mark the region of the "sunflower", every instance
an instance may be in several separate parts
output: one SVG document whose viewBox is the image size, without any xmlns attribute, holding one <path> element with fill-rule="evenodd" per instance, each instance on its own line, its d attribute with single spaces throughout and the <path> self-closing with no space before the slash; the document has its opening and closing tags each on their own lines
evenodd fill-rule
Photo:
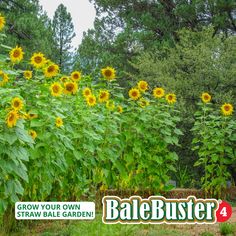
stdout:
<svg viewBox="0 0 236 236">
<path fill-rule="evenodd" d="M 61 95 L 63 91 L 63 89 L 61 85 L 57 82 L 53 83 L 50 87 L 51 93 L 51 95 L 56 97 Z"/>
<path fill-rule="evenodd" d="M 69 81 L 69 77 L 67 76 L 62 76 L 60 79 L 61 82 L 64 83 L 68 81 Z"/>
<path fill-rule="evenodd" d="M 87 105 L 91 106 L 95 106 L 96 104 L 96 97 L 93 95 L 89 95 L 86 99 Z"/>
<path fill-rule="evenodd" d="M 90 88 L 87 87 L 83 89 L 83 93 L 82 91 L 84 97 L 86 98 L 91 95 L 92 95 L 92 92 Z"/>
<path fill-rule="evenodd" d="M 4 28 L 6 21 L 5 22 L 5 17 L 0 15 L 0 31 Z"/>
<path fill-rule="evenodd" d="M 103 68 L 101 71 L 102 74 L 104 78 L 110 81 L 111 80 L 115 79 L 116 75 L 116 72 L 114 68 L 110 67 L 105 67 L 107 68 Z"/>
<path fill-rule="evenodd" d="M 149 101 L 143 98 L 141 98 L 138 103 L 140 107 L 144 108 L 145 107 L 149 105 L 150 104 Z"/>
<path fill-rule="evenodd" d="M 16 46 L 16 47 L 11 50 L 9 54 L 10 56 L 11 62 L 14 63 L 18 63 L 23 59 L 24 53 L 21 47 Z"/>
<path fill-rule="evenodd" d="M 16 97 L 12 99 L 11 104 L 12 108 L 17 111 L 21 110 L 22 109 L 24 105 L 22 100 L 20 98 Z"/>
<path fill-rule="evenodd" d="M 38 115 L 34 113 L 29 112 L 28 114 L 27 112 L 26 116 L 29 117 L 27 118 L 31 120 L 39 117 L 38 116 Z"/>
<path fill-rule="evenodd" d="M 176 102 L 176 95 L 174 94 L 167 94 L 166 97 L 166 101 L 170 104 L 171 104 Z"/>
<path fill-rule="evenodd" d="M 6 74 L 2 71 L 0 71 L 0 87 L 4 86 L 9 80 L 9 78 L 7 74 Z"/>
<path fill-rule="evenodd" d="M 21 117 L 26 120 L 29 120 L 27 119 L 31 120 L 39 117 L 37 116 L 39 115 L 30 112 L 28 113 L 23 113 Z"/>
<path fill-rule="evenodd" d="M 64 93 L 67 94 L 74 94 L 78 91 L 78 87 L 77 83 L 73 82 L 67 82 L 65 83 L 64 84 Z"/>
<path fill-rule="evenodd" d="M 28 80 L 32 78 L 32 71 L 27 70 L 25 71 L 24 72 L 24 78 Z"/>
<path fill-rule="evenodd" d="M 115 107 L 114 101 L 110 100 L 109 99 L 106 103 L 106 108 L 112 111 L 116 108 Z"/>
<path fill-rule="evenodd" d="M 135 88 L 133 88 L 129 90 L 129 97 L 133 100 L 138 100 L 139 99 L 141 95 L 139 89 Z"/>
<path fill-rule="evenodd" d="M 204 103 L 209 103 L 211 100 L 211 95 L 207 93 L 202 93 L 201 98 Z"/>
<path fill-rule="evenodd" d="M 55 77 L 59 72 L 59 66 L 55 64 L 52 64 L 50 65 L 44 69 L 44 73 L 45 77 L 50 78 Z"/>
<path fill-rule="evenodd" d="M 162 98 L 165 94 L 165 92 L 163 88 L 157 87 L 153 89 L 153 96 L 156 98 Z"/>
<path fill-rule="evenodd" d="M 76 82 L 80 80 L 81 78 L 81 72 L 77 71 L 75 71 L 71 73 L 71 79 Z"/>
<path fill-rule="evenodd" d="M 40 52 L 38 53 L 34 53 L 32 57 L 31 58 L 31 63 L 34 67 L 38 69 L 43 67 L 45 65 L 46 61 L 46 60 L 45 56 L 41 53 Z"/>
<path fill-rule="evenodd" d="M 63 122 L 62 118 L 58 117 L 57 116 L 55 123 L 55 124 L 58 128 L 62 126 L 63 126 Z"/>
<path fill-rule="evenodd" d="M 19 118 L 19 115 L 17 111 L 15 110 L 11 111 L 7 114 L 6 120 L 6 123 L 9 128 L 11 128 L 15 126 L 16 126 L 16 124 Z"/>
<path fill-rule="evenodd" d="M 232 115 L 233 111 L 233 105 L 228 103 L 225 103 L 225 104 L 221 106 L 221 110 L 224 116 L 228 116 Z"/>
<path fill-rule="evenodd" d="M 123 113 L 123 107 L 119 105 L 118 107 L 117 105 L 117 110 L 119 113 Z"/>
<path fill-rule="evenodd" d="M 110 94 L 108 90 L 101 90 L 99 94 L 99 101 L 100 103 L 107 102 L 109 100 L 110 96 Z"/>
<path fill-rule="evenodd" d="M 36 131 L 32 130 L 31 131 L 30 129 L 29 134 L 32 138 L 34 141 L 37 137 L 37 135 Z"/>
<path fill-rule="evenodd" d="M 148 83 L 145 81 L 139 81 L 137 85 L 139 90 L 142 92 L 146 92 L 144 91 L 148 90 Z"/>
</svg>

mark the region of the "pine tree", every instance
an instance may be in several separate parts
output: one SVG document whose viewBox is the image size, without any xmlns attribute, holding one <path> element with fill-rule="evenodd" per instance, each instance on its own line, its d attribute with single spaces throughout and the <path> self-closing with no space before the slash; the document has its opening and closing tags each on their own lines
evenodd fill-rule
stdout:
<svg viewBox="0 0 236 236">
<path fill-rule="evenodd" d="M 39 51 L 45 54 L 49 58 L 51 58 L 53 53 L 53 34 L 49 19 L 47 15 L 42 11 L 42 7 L 39 5 L 38 0 L 12 0 L 10 1 L 6 0 L 2 0 L 0 3 L 0 12 L 4 15 L 6 19 L 6 23 L 5 32 L 7 36 L 4 43 L 9 46 L 14 47 L 17 45 L 23 47 L 24 52 L 26 58 L 30 58 L 33 52 Z"/>
<path fill-rule="evenodd" d="M 62 72 L 66 72 L 69 71 L 73 63 L 73 53 L 71 52 L 72 48 L 71 43 L 72 39 L 75 37 L 74 28 L 71 15 L 68 11 L 67 13 L 67 8 L 62 4 L 60 4 L 56 10 L 54 16 L 52 25 L 54 34 L 55 47 L 54 54 L 54 61 L 59 65 Z"/>
<path fill-rule="evenodd" d="M 119 71 L 125 70 L 127 72 L 132 73 L 134 69 L 129 62 L 135 60 L 137 54 L 144 52 L 153 52 L 158 51 L 164 47 L 173 47 L 180 39 L 178 31 L 184 28 L 194 31 L 198 31 L 207 26 L 212 26 L 214 30 L 213 35 L 221 34 L 228 37 L 236 32 L 236 4 L 235 0 L 210 0 L 206 1 L 200 0 L 192 0 L 188 1 L 178 0 L 128 0 L 90 0 L 95 6 L 97 13 L 97 20 L 95 21 L 94 30 L 90 30 L 85 34 L 81 45 L 78 50 L 77 63 L 90 72 L 97 66 L 98 67 L 115 63 L 115 67 Z"/>
</svg>

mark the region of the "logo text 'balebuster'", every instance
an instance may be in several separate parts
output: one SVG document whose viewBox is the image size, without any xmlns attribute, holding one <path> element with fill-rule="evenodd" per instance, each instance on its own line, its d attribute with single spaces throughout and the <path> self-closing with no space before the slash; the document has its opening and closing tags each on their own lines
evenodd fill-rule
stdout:
<svg viewBox="0 0 236 236">
<path fill-rule="evenodd" d="M 193 196 L 189 196 L 188 198 L 184 199 L 167 199 L 161 196 L 152 196 L 147 199 L 143 199 L 138 196 L 133 196 L 128 199 L 121 199 L 116 196 L 105 196 L 103 199 L 103 222 L 107 224 L 117 224 L 115 223 L 132 224 L 146 223 L 159 224 L 163 223 L 172 224 L 212 224 L 216 222 L 216 212 L 219 206 L 218 200 L 214 199 L 197 199 Z"/>
</svg>

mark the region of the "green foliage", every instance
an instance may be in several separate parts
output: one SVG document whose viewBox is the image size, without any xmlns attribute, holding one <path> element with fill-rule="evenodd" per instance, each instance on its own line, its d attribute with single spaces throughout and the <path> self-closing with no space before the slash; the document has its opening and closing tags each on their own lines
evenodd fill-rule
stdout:
<svg viewBox="0 0 236 236">
<path fill-rule="evenodd" d="M 135 44 L 130 44 L 130 41 L 132 41 L 132 36 L 131 31 L 127 30 L 122 34 L 115 35 L 117 34 L 115 33 L 120 31 L 120 28 L 113 25 L 107 25 L 108 20 L 104 17 L 95 19 L 94 28 L 89 30 L 84 35 L 81 45 L 79 46 L 75 60 L 75 68 L 79 67 L 85 73 L 91 73 L 91 75 L 96 76 L 101 68 L 109 65 L 115 68 L 119 71 L 118 76 L 123 78 L 126 76 L 123 71 L 133 71 L 131 65 L 127 62 L 131 60 L 134 56 L 138 55 L 137 53 L 139 50 L 139 46 L 136 47 Z M 124 87 L 128 87 L 126 80 L 118 82 Z M 137 48 L 134 50 L 132 49 Z"/>
<path fill-rule="evenodd" d="M 1 126 L 0 141 L 1 147 L 0 152 L 2 173 L 0 179 L 3 183 L 0 197 L 2 206 L 0 214 L 4 213 L 8 205 L 8 212 L 11 212 L 11 206 L 19 199 L 27 201 L 76 201 L 83 195 L 90 193 L 95 195 L 98 190 L 121 188 L 128 188 L 132 190 L 152 189 L 156 192 L 167 191 L 173 187 L 168 184 L 171 174 L 175 170 L 174 165 L 179 156 L 171 148 L 179 145 L 179 137 L 183 134 L 177 126 L 180 121 L 179 113 L 174 104 L 168 104 L 165 98 L 156 99 L 148 92 L 142 92 L 142 99 L 146 99 L 146 106 L 142 105 L 141 100 L 135 101 L 123 97 L 123 90 L 115 79 L 111 81 L 105 78 L 100 78 L 96 81 L 93 77 L 84 75 L 75 82 L 68 77 L 65 81 L 61 81 L 62 74 L 56 74 L 51 78 L 46 78 L 44 72 L 47 67 L 47 62 L 40 68 L 35 68 L 32 72 L 34 76 L 30 79 L 26 79 L 22 70 L 16 68 L 23 67 L 30 62 L 24 59 L 16 65 L 9 61 L 9 54 L 1 56 L 0 72 L 0 79 L 3 80 L 3 74 L 8 75 L 9 79 L 0 85 L 1 102 L 0 117 Z M 89 100 L 83 92 L 84 88 L 90 88 L 93 95 L 96 100 L 94 106 L 90 106 Z M 101 90 L 107 90 L 111 96 L 105 102 L 100 100 Z M 74 86 L 78 86 L 80 90 L 68 95 L 68 82 Z M 61 88 L 61 93 L 56 96 L 53 88 L 55 84 Z M 64 125 L 57 127 L 56 120 L 59 116 L 63 121 Z M 12 111 L 15 115 L 16 124 L 11 123 L 14 119 L 9 117 Z M 13 98 L 18 98 L 18 106 L 13 105 Z M 118 112 L 118 106 L 122 106 L 124 113 Z M 19 107 L 19 100 L 23 105 Z M 8 46 L 3 47 L 10 50 Z M 2 34 L 2 38 L 6 37 Z"/>
<path fill-rule="evenodd" d="M 235 232 L 234 225 L 232 224 L 227 223 L 223 223 L 221 224 L 220 225 L 220 231 L 221 235 L 233 235 Z"/>
<path fill-rule="evenodd" d="M 199 99 L 202 92 L 206 91 L 213 95 L 213 104 L 227 102 L 236 103 L 236 95 L 235 91 L 236 77 L 236 66 L 234 58 L 236 57 L 236 49 L 235 47 L 236 37 L 232 36 L 226 39 L 222 39 L 221 35 L 212 37 L 213 28 L 205 28 L 204 30 L 194 32 L 184 29 L 178 32 L 180 40 L 176 42 L 174 47 L 170 48 L 163 44 L 162 49 L 151 53 L 144 53 L 139 57 L 137 62 L 132 64 L 138 71 L 138 75 L 133 74 L 134 80 L 146 79 L 151 84 L 156 84 L 161 87 L 165 87 L 167 91 L 176 91 L 178 101 L 178 108 L 181 112 L 181 122 L 180 126 L 185 135 L 180 141 L 181 145 L 186 148 L 176 149 L 177 153 L 182 156 L 180 165 L 185 165 L 192 166 L 195 161 L 196 155 L 190 150 L 192 137 L 190 130 L 194 122 L 193 115 L 197 109 L 196 104 Z M 199 178 L 202 173 L 200 168 L 199 171 L 194 172 L 195 178 Z M 232 173 L 235 172 L 233 165 L 232 168 Z"/>
<path fill-rule="evenodd" d="M 205 1 L 201 0 L 197 1 L 183 1 L 179 0 L 175 1 L 130 1 L 128 5 L 126 0 L 122 0 L 118 1 L 114 0 L 90 0 L 94 3 L 99 15 L 105 12 L 109 12 L 108 19 L 113 19 L 113 24 L 117 25 L 123 23 L 126 28 L 131 28 L 134 35 L 136 34 L 138 38 L 144 38 L 144 45 L 157 39 L 161 40 L 164 38 L 178 37 L 174 33 L 185 26 L 192 30 L 194 29 L 198 29 L 202 26 L 213 24 L 215 31 L 222 31 L 226 33 L 231 33 L 236 31 L 235 22 L 235 11 L 236 5 L 234 0 L 226 1 Z"/>
<path fill-rule="evenodd" d="M 60 4 L 57 8 L 54 15 L 52 23 L 54 42 L 55 44 L 53 48 L 54 48 L 53 60 L 57 63 L 62 71 L 63 72 L 67 72 L 69 71 L 72 64 L 72 55 L 73 57 L 71 50 L 72 49 L 71 42 L 74 37 L 75 37 L 74 28 L 71 15 L 63 4 Z"/>
<path fill-rule="evenodd" d="M 3 0 L 0 4 L 0 10 L 3 15 L 7 18 L 7 25 L 5 31 L 7 35 L 3 43 L 13 47 L 17 45 L 22 47 L 26 53 L 26 57 L 30 55 L 34 52 L 42 51 L 46 53 L 47 56 L 51 58 L 53 54 L 53 34 L 48 17 L 42 10 L 41 6 L 39 5 L 38 1 L 34 0 L 17 0 L 11 1 Z"/>
<path fill-rule="evenodd" d="M 235 150 L 232 145 L 236 140 L 236 125 L 235 120 L 231 117 L 224 117 L 212 108 L 212 104 L 199 104 L 200 108 L 195 114 L 195 122 L 192 130 L 194 134 L 194 138 L 192 141 L 194 147 L 193 150 L 197 151 L 199 158 L 196 162 L 195 166 L 204 166 L 204 175 L 201 180 L 203 189 L 212 196 L 212 195 L 221 198 L 227 185 L 227 180 L 229 180 L 231 176 L 229 171 L 227 167 L 235 163 Z"/>
<path fill-rule="evenodd" d="M 134 65 L 140 72 L 136 79 L 144 78 L 150 83 L 157 83 L 161 86 L 168 88 L 168 90 L 174 90 L 178 95 L 179 99 L 184 100 L 185 106 L 186 107 L 182 109 L 186 112 L 192 113 L 193 102 L 198 100 L 201 93 L 207 91 L 214 95 L 214 102 L 224 102 L 227 98 L 230 101 L 236 101 L 235 84 L 236 73 L 235 69 L 236 64 L 234 59 L 236 55 L 236 51 L 235 47 L 236 39 L 235 35 L 224 40 L 219 36 L 212 37 L 213 29 L 211 28 L 206 28 L 199 32 L 193 32 L 185 29 L 178 32 L 180 41 L 176 43 L 174 48 L 167 48 L 164 44 L 162 50 L 152 53 L 146 53 L 139 57 L 138 62 Z"/>
<path fill-rule="evenodd" d="M 194 174 L 190 173 L 189 167 L 187 166 L 183 167 L 179 164 L 176 168 L 176 173 L 174 175 L 177 182 L 178 187 L 183 188 L 188 188 L 192 187 L 192 186 L 194 183 L 192 179 Z"/>
<path fill-rule="evenodd" d="M 90 0 L 95 6 L 97 13 L 94 26 L 94 30 L 89 30 L 84 36 L 82 43 L 79 47 L 76 60 L 76 64 L 80 66 L 84 70 L 91 73 L 98 68 L 107 65 L 111 65 L 119 70 L 119 75 L 123 78 L 134 78 L 130 74 L 136 74 L 137 72 L 128 62 L 136 62 L 136 57 L 144 52 L 152 53 L 157 50 L 161 50 L 165 47 L 173 47 L 175 43 L 181 40 L 178 31 L 185 28 L 194 32 L 197 32 L 206 26 L 212 26 L 211 36 L 213 35 L 222 34 L 227 37 L 234 34 L 236 30 L 236 22 L 235 13 L 236 5 L 234 0 L 226 1 L 214 1 L 216 0 L 206 1 L 201 0 L 195 1 L 136 1 L 134 0 L 127 2 L 127 0 Z M 128 87 L 127 83 L 122 83 L 122 87 Z M 122 72 L 129 72 L 126 75 Z"/>
<path fill-rule="evenodd" d="M 183 134 L 176 126 L 180 120 L 178 111 L 162 103 L 162 101 L 152 101 L 153 104 L 144 108 L 134 109 L 127 113 L 124 122 L 122 132 L 123 135 L 122 140 L 126 141 L 123 150 L 122 158 L 127 169 L 127 171 L 121 174 L 123 181 L 118 181 L 122 184 L 122 188 L 130 188 L 138 187 L 142 189 L 151 189 L 156 192 L 160 192 L 160 190 L 167 190 L 171 186 L 164 186 L 170 179 L 170 173 L 175 170 L 174 163 L 179 159 L 175 152 L 171 151 L 170 146 L 178 146 L 179 136 Z"/>
</svg>

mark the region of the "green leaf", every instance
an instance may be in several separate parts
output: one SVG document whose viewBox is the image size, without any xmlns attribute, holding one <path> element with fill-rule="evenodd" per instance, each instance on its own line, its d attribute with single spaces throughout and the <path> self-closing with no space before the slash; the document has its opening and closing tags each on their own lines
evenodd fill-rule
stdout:
<svg viewBox="0 0 236 236">
<path fill-rule="evenodd" d="M 21 194 L 19 195 L 23 195 L 24 191 L 24 190 L 21 184 L 18 180 L 15 180 L 15 189 L 16 193 Z"/>
<path fill-rule="evenodd" d="M 31 120 L 30 125 L 30 127 L 34 128 L 35 127 L 44 127 L 45 123 L 44 121 L 36 119 L 32 119 L 34 120 Z"/>
<path fill-rule="evenodd" d="M 120 174 L 121 177 L 122 175 L 122 178 L 127 178 L 128 177 L 127 172 L 124 166 L 118 161 L 117 160 L 114 164 L 118 170 Z"/>
<path fill-rule="evenodd" d="M 4 133 L 4 135 L 0 135 L 0 140 L 6 141 L 5 140 L 9 143 L 9 145 L 13 145 L 17 140 L 17 138 L 16 134 L 11 132 L 12 133 L 6 133 L 8 132 Z"/>
<path fill-rule="evenodd" d="M 11 50 L 13 48 L 9 46 L 4 44 L 1 44 L 1 48 L 2 47 L 6 49 Z"/>
<path fill-rule="evenodd" d="M 27 182 L 28 182 L 28 178 L 27 169 L 23 163 L 19 163 L 19 164 L 18 166 L 14 165 L 12 167 L 13 171 L 21 178 Z"/>
<path fill-rule="evenodd" d="M 175 134 L 179 135 L 183 135 L 183 132 L 179 129 L 175 128 L 174 131 Z"/>
<path fill-rule="evenodd" d="M 29 144 L 33 144 L 34 142 L 30 135 L 24 130 L 20 128 L 16 127 L 16 134 L 19 140 L 20 140 Z"/>
<path fill-rule="evenodd" d="M 26 149 L 22 147 L 13 147 L 12 151 L 12 155 L 13 154 L 15 159 L 18 159 L 19 157 L 20 160 L 29 161 L 29 155 Z"/>
</svg>

